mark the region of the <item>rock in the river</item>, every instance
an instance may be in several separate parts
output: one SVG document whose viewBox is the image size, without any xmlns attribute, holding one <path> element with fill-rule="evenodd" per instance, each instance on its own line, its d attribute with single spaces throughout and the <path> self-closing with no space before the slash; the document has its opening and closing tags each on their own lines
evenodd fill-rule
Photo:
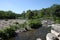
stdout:
<svg viewBox="0 0 60 40">
<path fill-rule="evenodd" d="M 22 28 L 20 29 L 14 32 L 18 33 L 20 32 L 24 32 L 28 31 L 24 28 Z"/>
<path fill-rule="evenodd" d="M 41 40 L 41 38 L 37 38 L 36 40 Z"/>
<path fill-rule="evenodd" d="M 52 33 L 48 33 L 46 37 L 46 40 L 55 40 L 57 38 L 56 35 L 55 35 Z"/>
</svg>

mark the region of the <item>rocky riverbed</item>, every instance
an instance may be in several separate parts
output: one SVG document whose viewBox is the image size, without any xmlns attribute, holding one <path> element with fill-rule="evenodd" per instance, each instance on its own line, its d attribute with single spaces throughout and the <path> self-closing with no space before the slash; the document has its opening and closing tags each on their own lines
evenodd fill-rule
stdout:
<svg viewBox="0 0 60 40">
<path fill-rule="evenodd" d="M 12 25 L 16 22 L 18 22 L 20 24 L 24 23 L 26 20 L 22 19 L 7 19 L 9 20 L 4 19 L 0 19 L 0 29 L 4 28 L 5 27 L 9 27 L 7 26 Z"/>
<path fill-rule="evenodd" d="M 49 27 L 41 27 L 38 29 L 32 30 L 24 32 L 18 32 L 17 36 L 14 38 L 9 39 L 12 40 L 36 40 L 37 38 L 41 38 L 42 40 L 46 40 L 46 34 L 50 32 L 51 28 Z M 24 23 L 26 20 L 16 19 L 13 19 L 9 20 L 5 21 L 7 20 L 0 20 L 0 28 L 8 27 L 10 25 L 15 24 L 13 23 L 18 22 L 20 25 L 20 23 Z"/>
<path fill-rule="evenodd" d="M 42 40 L 46 40 L 46 34 L 50 32 L 51 28 L 50 27 L 46 28 L 47 27 L 42 27 L 38 29 L 25 32 L 19 32 L 18 34 L 14 39 L 15 40 L 36 40 L 37 38 L 41 38 Z M 12 40 L 12 39 L 14 38 L 10 39 Z"/>
</svg>

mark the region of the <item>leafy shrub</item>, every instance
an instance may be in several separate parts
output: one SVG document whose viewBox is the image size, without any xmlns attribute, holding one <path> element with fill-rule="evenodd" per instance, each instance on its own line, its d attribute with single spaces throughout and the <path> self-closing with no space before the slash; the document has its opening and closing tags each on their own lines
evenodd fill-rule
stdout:
<svg viewBox="0 0 60 40">
<path fill-rule="evenodd" d="M 8 28 L 6 29 L 5 30 L 5 31 L 8 35 L 9 38 L 14 37 L 15 37 L 15 30 L 12 28 Z"/>
<path fill-rule="evenodd" d="M 1 30 L 0 31 L 0 38 L 4 40 L 8 39 L 8 37 L 6 33 L 7 32 L 5 32 Z"/>
<path fill-rule="evenodd" d="M 25 21 L 23 24 L 19 24 L 20 28 L 25 28 L 27 24 Z"/>
<path fill-rule="evenodd" d="M 16 35 L 15 30 L 12 28 L 7 28 L 3 29 L 3 30 L 4 31 L 0 30 L 0 38 L 4 40 L 8 40 L 9 38 L 17 36 Z"/>
<path fill-rule="evenodd" d="M 56 20 L 55 22 L 60 24 L 60 20 Z"/>
<path fill-rule="evenodd" d="M 31 28 L 36 29 L 42 26 L 41 21 L 38 19 L 32 19 L 27 22 L 30 24 L 28 24 Z"/>
<path fill-rule="evenodd" d="M 10 29 L 11 28 L 14 30 L 16 30 L 20 28 L 16 25 L 10 25 Z"/>
</svg>

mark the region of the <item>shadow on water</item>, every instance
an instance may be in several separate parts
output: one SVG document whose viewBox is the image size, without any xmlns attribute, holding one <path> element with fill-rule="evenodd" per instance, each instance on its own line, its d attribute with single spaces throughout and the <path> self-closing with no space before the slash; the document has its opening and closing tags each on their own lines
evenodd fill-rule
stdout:
<svg viewBox="0 0 60 40">
<path fill-rule="evenodd" d="M 24 32 L 20 33 L 16 36 L 14 40 L 36 40 L 36 38 L 41 38 L 42 40 L 46 40 L 46 34 L 52 31 L 50 31 L 51 29 L 51 27 L 47 28 L 46 27 L 42 27 L 40 28 L 35 30 Z"/>
</svg>

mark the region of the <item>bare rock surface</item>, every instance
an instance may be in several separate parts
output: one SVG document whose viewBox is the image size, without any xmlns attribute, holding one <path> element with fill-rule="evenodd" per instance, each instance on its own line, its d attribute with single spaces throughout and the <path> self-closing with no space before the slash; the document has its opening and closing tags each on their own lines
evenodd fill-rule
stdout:
<svg viewBox="0 0 60 40">
<path fill-rule="evenodd" d="M 4 28 L 5 27 L 9 27 L 7 26 L 12 25 L 16 22 L 18 22 L 20 24 L 25 22 L 27 20 L 19 19 L 8 19 L 7 21 L 3 19 L 0 19 L 0 29 Z"/>
</svg>

